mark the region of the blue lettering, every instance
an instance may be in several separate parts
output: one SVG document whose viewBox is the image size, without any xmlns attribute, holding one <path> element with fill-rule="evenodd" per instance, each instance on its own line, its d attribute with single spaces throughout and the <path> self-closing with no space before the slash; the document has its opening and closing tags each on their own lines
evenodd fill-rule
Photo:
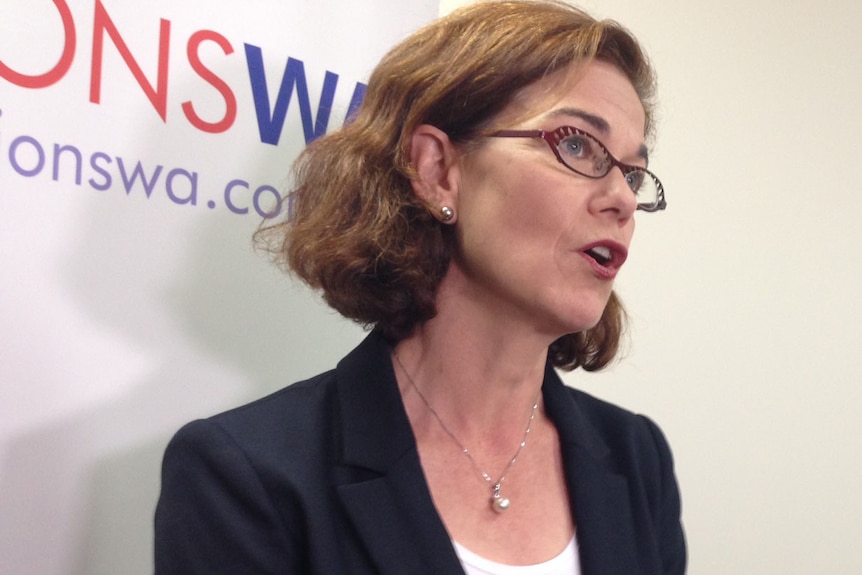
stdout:
<svg viewBox="0 0 862 575">
<path fill-rule="evenodd" d="M 123 162 L 121 158 L 117 157 L 117 161 L 125 188 L 127 195 L 129 195 L 136 180 L 140 179 L 145 191 L 147 198 L 150 198 L 155 185 L 163 168 L 161 165 L 157 165 L 156 169 L 148 182 L 140 160 L 129 178 Z"/>
<path fill-rule="evenodd" d="M 45 161 L 45 154 L 43 149 L 37 140 L 29 136 L 20 136 L 11 143 L 8 155 L 10 163 L 16 172 L 21 175 L 27 177 L 32 177 L 38 175 L 44 167 Z M 31 145 L 35 151 L 38 159 L 34 168 L 30 169 L 26 169 L 21 166 L 18 160 L 17 152 L 19 147 L 22 143 L 27 143 Z"/>
<path fill-rule="evenodd" d="M 367 90 L 367 85 L 357 82 L 355 89 L 350 101 L 344 124 L 350 124 L 358 113 Z"/>
<path fill-rule="evenodd" d="M 287 197 L 288 203 L 288 208 L 287 215 L 288 219 L 293 219 L 295 213 L 294 209 L 297 196 L 297 192 L 290 192 Z"/>
<path fill-rule="evenodd" d="M 292 58 L 288 58 L 274 108 L 270 104 L 261 48 L 245 43 L 245 49 L 260 136 L 263 143 L 278 145 L 290 101 L 295 85 L 300 110 L 300 114 L 306 145 L 326 132 L 339 75 L 326 71 L 316 119 L 312 122 L 312 114 L 303 62 Z"/>
<path fill-rule="evenodd" d="M 112 178 L 107 169 L 100 166 L 97 162 L 97 160 L 103 160 L 106 164 L 110 164 L 112 162 L 112 158 L 107 154 L 100 152 L 95 152 L 90 159 L 90 165 L 93 169 L 95 171 L 104 178 L 104 183 L 98 183 L 95 179 L 91 178 L 87 181 L 93 188 L 99 191 L 105 191 L 111 188 L 112 182 Z"/>
<path fill-rule="evenodd" d="M 230 181 L 225 188 L 224 197 L 225 202 L 229 210 L 233 213 L 243 215 L 248 213 L 248 208 L 238 208 L 233 202 L 231 198 L 231 193 L 235 187 L 241 187 L 246 189 L 250 188 L 248 182 L 239 179 L 235 179 Z"/>
<path fill-rule="evenodd" d="M 180 205 L 189 203 L 193 206 L 197 204 L 197 190 L 198 176 L 197 172 L 190 172 L 181 168 L 177 168 L 170 171 L 166 178 L 166 190 L 169 197 L 173 202 Z M 189 195 L 183 198 L 176 195 L 173 188 L 173 178 L 181 176 L 188 180 L 190 187 Z"/>
<path fill-rule="evenodd" d="M 52 178 L 55 182 L 59 180 L 59 173 L 60 155 L 64 152 L 71 152 L 75 159 L 75 183 L 80 187 L 82 178 L 82 154 L 76 147 L 72 145 L 61 146 L 55 143 L 54 148 Z"/>
<path fill-rule="evenodd" d="M 262 218 L 272 218 L 279 214 L 281 210 L 281 197 L 277 190 L 271 186 L 265 185 L 256 189 L 253 198 L 253 204 L 256 211 Z M 268 211 L 263 210 L 261 206 L 260 195 L 265 192 L 269 192 L 275 197 L 275 207 Z"/>
</svg>

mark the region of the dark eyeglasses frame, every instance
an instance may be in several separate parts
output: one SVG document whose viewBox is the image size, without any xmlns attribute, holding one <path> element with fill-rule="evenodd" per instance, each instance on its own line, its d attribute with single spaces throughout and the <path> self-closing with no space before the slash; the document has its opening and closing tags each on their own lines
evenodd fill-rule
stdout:
<svg viewBox="0 0 862 575">
<path fill-rule="evenodd" d="M 641 172 L 650 177 L 654 182 L 657 188 L 657 197 L 655 203 L 646 204 L 638 203 L 637 209 L 648 212 L 657 212 L 665 209 L 667 204 L 663 185 L 656 175 L 647 169 L 642 167 L 629 165 L 617 160 L 600 140 L 588 132 L 572 126 L 561 126 L 551 131 L 541 130 L 500 130 L 492 133 L 487 137 L 530 138 L 540 138 L 546 141 L 559 162 L 568 169 L 578 174 L 591 179 L 599 179 L 608 175 L 614 167 L 618 167 L 624 176 L 634 171 Z M 574 168 L 564 161 L 558 149 L 560 143 L 566 136 L 581 135 L 592 139 L 601 149 L 609 160 L 607 170 L 602 175 L 594 175 L 582 172 Z"/>
</svg>

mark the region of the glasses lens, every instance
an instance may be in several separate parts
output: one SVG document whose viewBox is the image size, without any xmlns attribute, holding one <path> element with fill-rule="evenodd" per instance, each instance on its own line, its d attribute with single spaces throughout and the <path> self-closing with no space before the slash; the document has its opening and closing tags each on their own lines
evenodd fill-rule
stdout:
<svg viewBox="0 0 862 575">
<path fill-rule="evenodd" d="M 611 166 L 607 153 L 602 145 L 589 135 L 582 133 L 571 133 L 560 138 L 557 147 L 560 156 L 565 164 L 577 172 L 592 177 L 601 177 L 606 174 Z"/>
<path fill-rule="evenodd" d="M 643 168 L 627 166 L 613 160 L 604 145 L 588 134 L 572 127 L 564 126 L 554 131 L 556 146 L 559 158 L 570 168 L 576 172 L 591 178 L 601 178 L 607 175 L 614 166 L 618 166 L 624 172 L 627 183 L 636 196 L 639 209 L 647 211 L 659 211 L 665 208 L 664 195 L 661 183 L 650 172 Z"/>
<path fill-rule="evenodd" d="M 648 210 L 656 208 L 660 201 L 662 194 L 660 188 L 661 185 L 655 177 L 650 173 L 642 169 L 633 169 L 625 174 L 626 181 L 636 196 L 639 208 Z"/>
</svg>

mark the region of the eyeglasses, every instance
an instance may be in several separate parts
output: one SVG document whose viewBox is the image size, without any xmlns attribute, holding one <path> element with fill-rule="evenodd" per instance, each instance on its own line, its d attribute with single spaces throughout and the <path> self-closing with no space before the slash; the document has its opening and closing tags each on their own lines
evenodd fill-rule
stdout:
<svg viewBox="0 0 862 575">
<path fill-rule="evenodd" d="M 503 130 L 492 133 L 488 137 L 541 138 L 546 141 L 559 162 L 577 174 L 594 179 L 602 178 L 609 174 L 613 167 L 619 168 L 637 199 L 637 208 L 650 213 L 666 209 L 664 188 L 659 179 L 647 169 L 622 163 L 611 155 L 607 148 L 596 138 L 583 130 L 570 126 L 561 126 L 552 131 L 538 130 Z"/>
</svg>

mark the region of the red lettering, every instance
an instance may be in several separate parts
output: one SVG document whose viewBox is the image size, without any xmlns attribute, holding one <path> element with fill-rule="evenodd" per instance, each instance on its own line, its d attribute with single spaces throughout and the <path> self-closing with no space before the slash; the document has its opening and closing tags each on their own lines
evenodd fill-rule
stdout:
<svg viewBox="0 0 862 575">
<path fill-rule="evenodd" d="M 234 94 L 228 85 L 201 62 L 198 50 L 201 43 L 208 40 L 217 43 L 227 56 L 235 51 L 229 41 L 223 36 L 211 30 L 201 30 L 194 33 L 190 38 L 187 45 L 187 54 L 190 65 L 197 74 L 220 93 L 225 102 L 226 109 L 223 118 L 216 122 L 207 122 L 198 116 L 191 101 L 182 102 L 182 108 L 185 116 L 192 125 L 202 131 L 210 133 L 220 133 L 229 129 L 235 121 L 237 113 L 237 102 Z"/>
<path fill-rule="evenodd" d="M 68 71 L 74 58 L 76 43 L 76 32 L 72 14 L 65 0 L 53 0 L 62 20 L 65 38 L 63 51 L 56 65 L 48 72 L 38 75 L 28 75 L 17 72 L 0 61 L 0 77 L 22 87 L 36 89 L 48 87 L 59 81 Z"/>
<path fill-rule="evenodd" d="M 157 78 L 157 89 L 152 87 L 102 4 L 101 0 L 96 0 L 93 37 L 92 62 L 90 92 L 90 101 L 94 103 L 100 103 L 101 91 L 103 40 L 106 31 L 136 80 L 162 119 L 166 122 L 167 111 L 168 65 L 170 34 L 170 20 L 160 19 L 159 52 Z"/>
</svg>

